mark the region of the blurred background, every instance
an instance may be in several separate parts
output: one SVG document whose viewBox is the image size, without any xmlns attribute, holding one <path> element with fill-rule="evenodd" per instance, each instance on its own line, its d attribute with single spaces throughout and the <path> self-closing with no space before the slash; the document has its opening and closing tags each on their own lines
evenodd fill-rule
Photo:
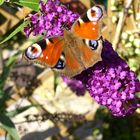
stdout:
<svg viewBox="0 0 140 140">
<path fill-rule="evenodd" d="M 83 85 L 79 82 L 62 77 L 50 70 L 41 68 L 29 63 L 22 59 L 22 53 L 25 48 L 29 46 L 30 43 L 23 31 L 21 31 L 23 21 L 28 14 L 35 13 L 36 7 L 38 0 L 31 0 L 30 2 L 35 5 L 34 8 L 25 0 L 12 0 L 8 1 L 0 0 L 0 41 L 7 39 L 2 43 L 0 45 L 0 140 L 46 140 L 140 140 L 140 109 L 137 109 L 135 113 L 131 116 L 123 118 L 117 118 L 111 115 L 111 113 L 105 108 L 97 104 L 90 96 Z M 125 59 L 132 70 L 136 72 L 138 79 L 140 79 L 140 0 L 61 0 L 62 3 L 67 4 L 72 11 L 82 14 L 89 8 L 95 4 L 99 4 L 105 6 L 105 14 L 101 28 L 102 36 L 112 43 L 113 47 L 123 59 Z"/>
</svg>

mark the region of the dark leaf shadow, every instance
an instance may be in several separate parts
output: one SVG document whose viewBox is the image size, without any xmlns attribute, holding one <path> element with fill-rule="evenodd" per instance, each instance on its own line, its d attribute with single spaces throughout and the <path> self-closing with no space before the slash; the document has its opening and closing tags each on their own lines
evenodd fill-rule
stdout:
<svg viewBox="0 0 140 140">
<path fill-rule="evenodd" d="M 21 140 L 43 140 L 54 135 L 58 134 L 59 132 L 59 128 L 54 127 L 52 128 L 51 128 L 41 132 L 37 131 L 35 132 L 29 133 L 21 138 Z"/>
</svg>

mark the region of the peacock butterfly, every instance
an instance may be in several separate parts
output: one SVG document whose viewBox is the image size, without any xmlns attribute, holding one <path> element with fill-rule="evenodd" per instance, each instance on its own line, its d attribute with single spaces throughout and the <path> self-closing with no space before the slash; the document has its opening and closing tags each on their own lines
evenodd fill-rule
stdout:
<svg viewBox="0 0 140 140">
<path fill-rule="evenodd" d="M 72 30 L 64 30 L 64 35 L 62 36 L 53 37 L 45 39 L 33 44 L 26 49 L 23 55 L 26 60 L 40 64 L 50 68 L 59 72 L 60 73 L 70 77 L 72 77 L 80 73 L 84 70 L 92 66 L 101 60 L 102 43 L 102 39 L 100 39 L 100 22 L 104 14 L 104 11 L 102 7 L 97 5 L 98 6 L 94 6 L 90 9 L 74 23 L 71 29 Z"/>
</svg>

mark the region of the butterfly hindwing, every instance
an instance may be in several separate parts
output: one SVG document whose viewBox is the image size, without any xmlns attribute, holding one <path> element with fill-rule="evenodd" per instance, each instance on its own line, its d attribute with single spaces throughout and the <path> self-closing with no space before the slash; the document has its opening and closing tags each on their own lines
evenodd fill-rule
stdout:
<svg viewBox="0 0 140 140">
<path fill-rule="evenodd" d="M 82 56 L 81 58 L 83 63 L 86 68 L 90 67 L 97 63 L 97 62 L 102 60 L 101 58 L 102 46 L 103 48 L 102 44 L 102 40 L 101 39 L 97 40 L 91 40 L 85 39 L 84 42 L 84 44 L 80 46 L 79 45 L 79 49 L 81 52 Z M 91 42 L 94 42 L 94 44 L 89 43 Z"/>
</svg>

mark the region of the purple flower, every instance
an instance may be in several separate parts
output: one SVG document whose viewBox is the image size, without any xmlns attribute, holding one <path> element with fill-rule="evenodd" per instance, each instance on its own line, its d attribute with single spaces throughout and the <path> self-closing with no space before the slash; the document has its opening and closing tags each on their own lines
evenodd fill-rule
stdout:
<svg viewBox="0 0 140 140">
<path fill-rule="evenodd" d="M 67 7 L 61 4 L 59 0 L 48 0 L 46 3 L 42 1 L 39 2 L 40 8 L 40 12 L 31 16 L 30 18 L 30 22 L 31 22 L 28 26 L 24 28 L 24 31 L 28 37 L 31 34 L 35 36 L 39 34 L 41 34 L 46 33 L 46 37 L 55 36 L 59 36 L 63 35 L 63 27 L 70 29 L 75 20 L 79 17 L 79 15 L 74 13 L 73 13 L 67 9 Z"/>
<path fill-rule="evenodd" d="M 25 32 L 27 36 L 29 36 L 31 32 L 31 28 L 28 26 L 24 28 L 24 32 Z"/>
<path fill-rule="evenodd" d="M 138 81 L 134 72 L 130 70 L 130 69 L 126 62 L 120 58 L 116 52 L 113 49 L 111 45 L 108 41 L 104 41 L 103 44 L 102 57 L 102 61 L 99 62 L 92 67 L 83 72 L 75 77 L 78 80 L 82 81 L 83 84 L 85 84 L 91 96 L 92 97 L 100 104 L 105 106 L 111 111 L 114 116 L 126 116 L 132 114 L 140 105 L 140 103 L 138 103 L 138 98 L 136 98 L 135 93 L 139 91 L 140 91 L 140 82 Z"/>
<path fill-rule="evenodd" d="M 68 77 L 64 76 L 62 76 L 63 79 L 66 84 L 70 87 L 72 91 L 76 93 L 76 95 L 81 96 L 83 96 L 85 93 L 86 89 L 84 85 L 83 85 L 81 81 L 73 79 L 69 79 Z"/>
</svg>

